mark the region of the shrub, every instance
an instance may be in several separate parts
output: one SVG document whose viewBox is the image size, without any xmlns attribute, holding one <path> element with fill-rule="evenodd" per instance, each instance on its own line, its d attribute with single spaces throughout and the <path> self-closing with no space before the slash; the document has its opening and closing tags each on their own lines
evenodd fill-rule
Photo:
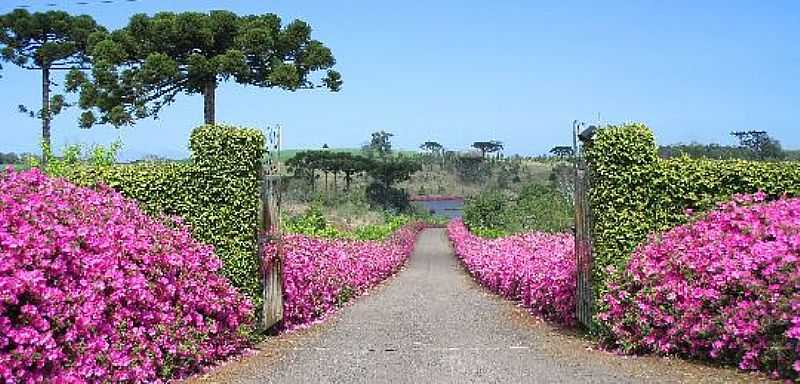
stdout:
<svg viewBox="0 0 800 384">
<path fill-rule="evenodd" d="M 195 241 L 180 220 L 156 220 L 144 214 L 135 203 L 104 187 L 95 190 L 77 187 L 60 179 L 50 179 L 38 170 L 18 173 L 9 169 L 0 176 L 0 377 L 6 382 L 154 382 L 187 375 L 242 348 L 246 341 L 239 333 L 240 327 L 250 323 L 251 304 L 218 274 L 220 264 L 211 247 Z"/>
<path fill-rule="evenodd" d="M 514 199 L 498 191 L 488 191 L 472 197 L 466 200 L 464 208 L 464 221 L 473 233 L 483 236 L 496 237 L 511 233 L 519 233 L 540 231 L 554 233 L 562 232 L 570 228 L 573 220 L 573 212 L 571 203 L 553 187 L 532 183 L 523 187 L 519 194 Z"/>
<path fill-rule="evenodd" d="M 508 214 L 508 207 L 510 202 L 510 198 L 502 193 L 497 191 L 486 191 L 465 200 L 463 211 L 463 218 L 465 223 L 472 229 L 493 229 L 498 230 L 508 228 L 511 218 Z"/>
<path fill-rule="evenodd" d="M 319 206 L 313 204 L 304 214 L 287 218 L 283 224 L 283 229 L 288 233 L 300 234 L 310 236 L 331 239 L 379 240 L 384 240 L 410 221 L 410 217 L 405 215 L 399 215 L 385 214 L 385 224 L 380 224 L 364 225 L 351 231 L 339 230 L 335 226 L 328 222 Z"/>
<path fill-rule="evenodd" d="M 315 321 L 334 311 L 345 302 L 379 283 L 397 271 L 411 254 L 417 233 L 424 227 L 420 222 L 414 222 L 400 229 L 384 241 L 364 241 L 344 239 L 326 239 L 297 234 L 286 235 L 283 242 L 284 262 L 284 327 L 289 329 Z M 267 249 L 264 256 L 268 262 L 276 253 L 273 245 Z"/>
<path fill-rule="evenodd" d="M 599 129 L 592 142 L 586 148 L 586 158 L 590 162 L 592 183 L 589 195 L 591 210 L 594 217 L 592 230 L 594 251 L 592 270 L 592 282 L 597 299 L 602 297 L 610 280 L 609 266 L 619 271 L 624 269 L 633 250 L 645 240 L 650 233 L 662 231 L 687 222 L 684 212 L 687 208 L 699 212 L 715 208 L 715 204 L 729 200 L 734 194 L 764 191 L 771 200 L 785 193 L 792 196 L 800 195 L 800 162 L 765 162 L 734 160 L 713 160 L 681 158 L 659 160 L 653 134 L 644 124 L 633 123 L 620 126 L 611 126 Z"/>
<path fill-rule="evenodd" d="M 562 324 L 571 325 L 575 323 L 575 309 L 576 263 L 574 253 L 574 240 L 571 235 L 563 234 L 529 233 L 491 240 L 483 239 L 472 234 L 459 218 L 448 224 L 448 235 L 453 245 L 455 253 L 462 261 L 471 274 L 483 285 L 495 292 L 507 298 L 520 301 L 523 306 L 538 315 Z"/>
<path fill-rule="evenodd" d="M 607 337 L 616 345 L 627 352 L 654 351 L 661 353 L 673 353 L 736 364 L 743 370 L 766 370 L 774 375 L 797 379 L 800 372 L 800 272 L 797 267 L 800 256 L 800 199 L 784 199 L 764 204 L 765 194 L 741 196 L 692 223 L 676 227 L 659 236 L 651 236 L 650 241 L 637 249 L 619 280 L 611 286 L 603 299 L 606 309 L 597 316 L 607 324 Z"/>
<path fill-rule="evenodd" d="M 326 220 L 319 206 L 313 205 L 304 214 L 287 218 L 282 225 L 285 232 L 290 233 L 299 234 L 316 237 L 331 238 L 340 238 L 346 235 L 337 229 Z"/>
<path fill-rule="evenodd" d="M 139 202 L 139 206 L 148 214 L 163 214 L 179 216 L 188 224 L 195 239 L 214 246 L 217 254 L 223 263 L 222 272 L 232 283 L 257 304 L 261 301 L 256 237 L 260 199 L 261 167 L 265 147 L 264 136 L 259 130 L 207 125 L 193 130 L 190 140 L 192 155 L 190 163 L 147 163 L 101 167 L 74 166 L 64 171 L 63 176 L 79 185 L 90 186 L 102 183 Z"/>
</svg>

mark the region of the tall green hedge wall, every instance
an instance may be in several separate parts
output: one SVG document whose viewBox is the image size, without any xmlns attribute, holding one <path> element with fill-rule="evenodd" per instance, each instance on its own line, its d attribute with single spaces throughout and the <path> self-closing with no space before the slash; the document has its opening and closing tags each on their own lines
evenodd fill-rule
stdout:
<svg viewBox="0 0 800 384">
<path fill-rule="evenodd" d="M 762 162 L 738 160 L 713 160 L 681 158 L 661 159 L 657 156 L 657 148 L 652 131 L 640 122 L 618 126 L 609 126 L 599 129 L 592 140 L 585 148 L 585 156 L 591 167 L 591 184 L 589 200 L 593 217 L 593 284 L 596 298 L 601 298 L 613 274 L 606 270 L 610 266 L 619 271 L 625 268 L 631 254 L 651 233 L 661 231 L 687 222 L 689 218 L 685 212 L 688 208 L 696 212 L 707 211 L 720 202 L 728 200 L 735 194 L 762 191 L 775 198 L 785 193 L 794 196 L 800 195 L 800 162 Z"/>
<path fill-rule="evenodd" d="M 109 168 L 76 168 L 65 176 L 74 182 L 88 186 L 103 183 L 138 201 L 144 210 L 152 214 L 179 215 L 191 228 L 194 236 L 197 240 L 213 245 L 223 264 L 222 272 L 231 282 L 256 303 L 260 302 L 259 260 L 257 256 L 257 228 L 260 199 L 260 171 L 265 149 L 265 138 L 261 131 L 217 125 L 205 125 L 194 130 L 190 137 L 191 161 L 187 163 L 144 164 L 116 165 Z"/>
</svg>

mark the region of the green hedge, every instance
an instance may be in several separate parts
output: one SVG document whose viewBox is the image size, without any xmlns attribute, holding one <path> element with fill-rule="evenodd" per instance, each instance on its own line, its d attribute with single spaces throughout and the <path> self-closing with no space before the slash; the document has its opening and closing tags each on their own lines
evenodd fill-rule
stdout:
<svg viewBox="0 0 800 384">
<path fill-rule="evenodd" d="M 800 162 L 758 162 L 754 161 L 691 159 L 684 157 L 665 160 L 658 158 L 655 140 L 651 131 L 644 124 L 635 123 L 619 126 L 610 126 L 599 129 L 584 151 L 592 171 L 589 197 L 593 220 L 592 228 L 594 249 L 593 270 L 593 284 L 596 298 L 600 298 L 612 276 L 606 269 L 610 266 L 619 271 L 625 268 L 631 253 L 651 233 L 661 231 L 687 222 L 689 218 L 685 212 L 688 208 L 696 212 L 707 211 L 720 202 L 728 200 L 735 194 L 762 191 L 774 198 L 782 194 L 800 195 Z"/>
<path fill-rule="evenodd" d="M 260 172 L 265 151 L 265 138 L 260 130 L 208 125 L 194 129 L 190 137 L 191 161 L 187 163 L 145 163 L 96 168 L 77 167 L 64 176 L 76 183 L 89 186 L 103 183 L 138 201 L 144 210 L 152 214 L 179 215 L 192 229 L 193 235 L 198 240 L 215 246 L 216 253 L 223 262 L 222 272 L 231 282 L 256 303 L 260 302 L 260 288 L 259 261 L 257 254 L 257 230 L 260 199 Z"/>
</svg>

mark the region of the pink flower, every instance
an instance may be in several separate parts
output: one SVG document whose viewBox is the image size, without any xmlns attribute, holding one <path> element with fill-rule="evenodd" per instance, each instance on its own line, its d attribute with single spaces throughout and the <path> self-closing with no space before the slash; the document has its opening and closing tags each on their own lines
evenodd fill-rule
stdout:
<svg viewBox="0 0 800 384">
<path fill-rule="evenodd" d="M 347 301 L 379 283 L 399 270 L 411 254 L 418 233 L 424 226 L 421 222 L 415 222 L 405 226 L 383 241 L 334 240 L 294 234 L 285 236 L 283 245 L 284 259 L 284 329 L 289 330 L 312 323 L 323 318 L 336 310 Z M 274 246 L 267 249 L 263 257 L 265 264 L 273 260 L 276 251 Z"/>
<path fill-rule="evenodd" d="M 448 226 L 448 234 L 456 254 L 462 261 L 471 274 L 483 285 L 507 298 L 520 301 L 522 305 L 534 313 L 563 324 L 572 325 L 575 321 L 575 304 L 576 266 L 574 251 L 574 238 L 568 234 L 529 233 L 491 240 L 478 237 L 472 234 L 459 218 L 450 222 Z"/>
<path fill-rule="evenodd" d="M 153 218 L 144 214 L 134 202 L 107 188 L 90 189 L 77 187 L 62 180 L 49 178 L 37 170 L 22 172 L 8 171 L 0 173 L 0 382 L 37 382 L 92 383 L 112 381 L 157 382 L 185 376 L 239 351 L 248 342 L 240 333 L 240 326 L 250 324 L 252 305 L 217 273 L 218 260 L 210 247 L 192 239 L 187 227 L 170 218 Z"/>
<path fill-rule="evenodd" d="M 605 308 L 597 316 L 607 324 L 610 338 L 619 346 L 631 350 L 643 350 L 690 355 L 703 359 L 717 359 L 727 363 L 736 364 L 742 369 L 772 371 L 790 379 L 798 377 L 797 368 L 800 363 L 800 295 L 800 275 L 798 269 L 800 222 L 800 199 L 783 198 L 765 204 L 766 194 L 759 193 L 752 195 L 738 195 L 692 223 L 674 228 L 642 245 L 634 252 L 625 271 L 619 280 L 609 286 L 603 301 Z"/>
</svg>

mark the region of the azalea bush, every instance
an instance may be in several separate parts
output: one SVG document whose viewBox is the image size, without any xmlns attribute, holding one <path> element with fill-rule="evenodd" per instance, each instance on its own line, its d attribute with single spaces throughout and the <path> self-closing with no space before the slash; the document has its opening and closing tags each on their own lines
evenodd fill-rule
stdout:
<svg viewBox="0 0 800 384">
<path fill-rule="evenodd" d="M 454 219 L 448 226 L 447 231 L 455 252 L 469 271 L 481 284 L 507 298 L 520 301 L 523 306 L 539 316 L 563 324 L 572 326 L 575 322 L 575 310 L 576 264 L 574 252 L 574 238 L 567 234 L 551 234 L 539 232 L 529 233 L 494 239 L 485 239 L 472 234 L 460 219 Z"/>
<path fill-rule="evenodd" d="M 288 329 L 307 324 L 324 317 L 355 296 L 374 286 L 399 270 L 412 252 L 417 234 L 425 226 L 419 222 L 412 222 L 401 228 L 385 240 L 379 241 L 370 240 L 330 239 L 299 234 L 290 234 L 284 237 L 283 245 L 284 265 L 284 327 Z M 270 263 L 276 252 L 274 245 L 266 248 L 266 266 Z"/>
<path fill-rule="evenodd" d="M 107 188 L 91 189 L 78 187 L 60 179 L 52 179 L 35 169 L 23 173 L 9 169 L 0 173 L 0 382 L 157 382 L 187 375 L 240 350 L 247 342 L 239 330 L 250 323 L 251 304 L 218 274 L 221 264 L 211 247 L 193 240 L 187 227 L 176 219 L 155 219 L 144 214 L 134 202 Z"/>
<path fill-rule="evenodd" d="M 800 371 L 800 273 L 797 266 L 800 253 L 800 199 L 783 198 L 766 204 L 764 193 L 752 195 L 739 195 L 733 201 L 719 205 L 717 209 L 689 223 L 651 237 L 649 241 L 634 252 L 626 270 L 617 273 L 617 283 L 611 285 L 603 300 L 604 309 L 597 317 L 606 324 L 607 337 L 616 347 L 629 352 L 653 351 L 668 354 L 672 353 L 735 364 L 745 370 L 764 370 L 774 375 L 797 379 Z"/>
<path fill-rule="evenodd" d="M 646 241 L 649 234 L 666 230 L 687 223 L 686 209 L 702 212 L 713 210 L 719 202 L 729 201 L 734 194 L 751 194 L 762 190 L 772 199 L 785 195 L 800 196 L 800 161 L 785 162 L 694 159 L 686 157 L 660 159 L 654 135 L 650 128 L 640 123 L 627 123 L 622 125 L 601 127 L 584 147 L 586 159 L 591 167 L 591 186 L 588 195 L 592 219 L 592 285 L 597 301 L 602 298 L 610 281 L 609 266 L 619 271 L 625 268 L 634 250 Z"/>
</svg>

